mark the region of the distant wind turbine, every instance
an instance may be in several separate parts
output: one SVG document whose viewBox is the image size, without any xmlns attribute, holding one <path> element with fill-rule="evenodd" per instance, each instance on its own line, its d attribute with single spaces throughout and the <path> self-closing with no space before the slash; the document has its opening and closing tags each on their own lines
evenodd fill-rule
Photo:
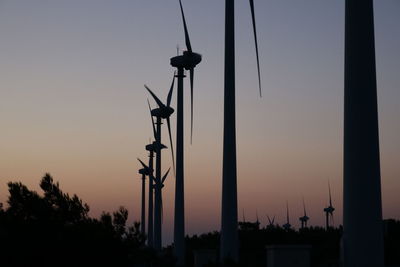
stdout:
<svg viewBox="0 0 400 267">
<path fill-rule="evenodd" d="M 384 266 L 384 254 L 382 218 L 382 210 L 380 164 L 378 115 L 376 71 L 373 0 L 345 0 L 345 54 L 344 125 L 343 200 L 343 253 L 344 267 L 363 266 Z"/>
<path fill-rule="evenodd" d="M 325 209 L 324 207 L 324 211 L 326 215 L 326 229 L 329 229 L 330 225 L 330 219 L 332 222 L 332 226 L 333 224 L 333 213 L 335 209 L 332 204 L 331 191 L 329 182 L 328 181 L 329 197 L 329 204 Z"/>
<path fill-rule="evenodd" d="M 307 217 L 305 202 L 303 197 L 303 207 L 304 215 L 301 217 L 299 219 L 301 223 L 301 229 L 305 228 L 307 227 L 307 223 L 309 219 L 308 215 Z"/>
<path fill-rule="evenodd" d="M 147 239 L 147 243 L 149 247 L 153 247 L 154 243 L 153 235 L 154 231 L 154 206 L 153 202 L 154 198 L 154 180 L 153 171 L 152 171 L 149 176 L 149 180 L 148 207 L 148 222 Z M 153 143 L 146 145 L 146 149 L 149 153 L 149 168 L 153 170 L 153 166 L 154 154 L 156 151 L 156 146 L 157 146 L 156 142 L 153 142 Z"/>
<path fill-rule="evenodd" d="M 170 122 L 170 117 L 175 110 L 170 106 L 171 102 L 174 84 L 175 77 L 173 77 L 172 83 L 169 91 L 166 104 L 162 103 L 162 101 L 154 94 L 150 88 L 145 85 L 145 87 L 152 96 L 156 102 L 159 107 L 151 110 L 151 115 L 156 117 L 156 122 L 157 128 L 155 131 L 156 136 L 155 137 L 157 146 L 156 147 L 156 162 L 155 191 L 155 200 L 154 223 L 154 247 L 157 251 L 161 251 L 162 243 L 162 188 L 161 165 L 161 150 L 163 146 L 161 142 L 161 129 L 162 119 L 166 119 L 167 123 L 170 141 L 171 145 L 171 149 L 173 164 L 174 166 L 174 155 L 173 151 L 171 131 Z"/>
<path fill-rule="evenodd" d="M 256 223 L 257 229 L 259 229 L 260 223 L 258 215 L 258 212 L 256 208 Z"/>
<path fill-rule="evenodd" d="M 274 227 L 275 215 L 273 217 L 271 221 L 271 219 L 268 214 L 267 217 L 269 223 L 268 227 Z"/>
<path fill-rule="evenodd" d="M 290 222 L 289 213 L 288 202 L 285 204 L 287 204 L 286 206 L 287 210 L 286 223 L 283 225 L 281 226 L 286 230 L 290 230 L 291 226 Z"/>
<path fill-rule="evenodd" d="M 222 263 L 229 258 L 236 262 L 238 261 L 238 226 L 237 203 L 237 187 L 236 146 L 235 86 L 235 42 L 234 9 L 234 0 L 225 0 L 225 59 L 224 82 L 224 120 L 223 155 L 223 171 L 221 217 L 221 236 L 220 259 Z M 257 60 L 258 77 L 260 94 L 261 97 L 261 83 L 257 36 L 255 20 L 254 0 L 249 0 L 251 12 Z"/>
<path fill-rule="evenodd" d="M 145 199 L 146 195 L 145 190 L 145 182 L 146 176 L 150 176 L 152 172 L 149 167 L 145 164 L 139 159 L 138 159 L 142 166 L 141 170 L 140 168 L 138 173 L 142 175 L 141 181 L 142 179 L 142 185 L 141 204 L 141 233 L 144 234 L 145 234 L 145 226 L 146 222 L 145 209 Z"/>
<path fill-rule="evenodd" d="M 179 0 L 181 14 L 183 22 L 185 38 L 186 48 L 182 55 L 179 55 L 179 48 L 178 51 L 178 55 L 170 59 L 170 62 L 172 66 L 177 68 L 177 76 L 178 81 L 177 94 L 177 124 L 176 147 L 176 162 L 175 201 L 174 228 L 174 250 L 178 266 L 183 266 L 185 262 L 185 224 L 184 201 L 184 117 L 183 91 L 184 83 L 184 70 L 189 70 L 190 76 L 191 104 L 191 134 L 190 139 L 192 143 L 193 129 L 193 93 L 194 71 L 195 67 L 201 62 L 202 58 L 200 54 L 193 52 L 190 40 L 185 17 L 181 1 Z"/>
</svg>

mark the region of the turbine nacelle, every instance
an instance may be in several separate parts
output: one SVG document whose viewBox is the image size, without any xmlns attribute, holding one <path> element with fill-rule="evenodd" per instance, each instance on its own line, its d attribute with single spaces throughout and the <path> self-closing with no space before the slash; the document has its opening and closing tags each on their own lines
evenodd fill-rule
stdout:
<svg viewBox="0 0 400 267">
<path fill-rule="evenodd" d="M 159 147 L 160 150 L 165 149 L 168 147 L 166 146 L 165 145 L 155 141 L 154 143 L 153 141 L 153 147 L 155 150 L 156 152 Z"/>
<path fill-rule="evenodd" d="M 168 118 L 174 113 L 174 109 L 171 107 L 167 106 L 163 106 L 163 107 L 156 108 L 151 110 L 151 115 L 155 117 L 159 117 L 163 119 L 167 119 Z"/>
<path fill-rule="evenodd" d="M 330 206 L 326 208 L 324 208 L 324 212 L 330 213 L 334 213 L 332 212 L 336 209 L 331 206 Z"/>
<path fill-rule="evenodd" d="M 149 168 L 141 168 L 143 169 L 139 169 L 139 174 L 146 176 L 150 175 L 152 172 L 153 171 Z"/>
<path fill-rule="evenodd" d="M 145 148 L 147 151 L 156 153 L 158 147 L 158 143 L 155 141 L 151 144 L 149 144 L 145 146 Z M 161 148 L 159 149 L 163 149 L 168 148 L 165 145 L 161 144 Z"/>
<path fill-rule="evenodd" d="M 309 220 L 309 217 L 307 216 L 303 216 L 299 218 L 300 221 L 304 221 L 305 222 Z"/>
<path fill-rule="evenodd" d="M 289 230 L 291 228 L 291 224 L 289 223 L 287 223 L 282 226 L 285 230 Z"/>
<path fill-rule="evenodd" d="M 183 68 L 187 70 L 189 70 L 195 68 L 202 60 L 202 55 L 197 53 L 188 51 L 184 51 L 182 55 L 176 56 L 172 58 L 171 57 L 170 64 L 174 67 L 179 68 Z"/>
<path fill-rule="evenodd" d="M 155 142 L 151 143 L 153 144 L 149 144 L 145 146 L 145 149 L 150 152 L 156 152 Z"/>
</svg>

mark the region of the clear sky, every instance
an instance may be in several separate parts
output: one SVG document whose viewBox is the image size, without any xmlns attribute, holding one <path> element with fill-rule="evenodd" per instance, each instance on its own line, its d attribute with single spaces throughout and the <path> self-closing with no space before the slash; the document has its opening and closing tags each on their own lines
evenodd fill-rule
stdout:
<svg viewBox="0 0 400 267">
<path fill-rule="evenodd" d="M 112 211 L 123 205 L 130 210 L 130 221 L 140 219 L 140 180 L 136 156 L 146 160 L 145 146 L 152 134 L 143 83 L 147 84 L 165 99 L 173 71 L 168 59 L 176 54 L 176 44 L 184 49 L 183 29 L 177 0 L 57 0 L 0 0 L 0 202 L 6 202 L 8 181 L 20 181 L 37 191 L 39 181 L 45 172 L 50 172 L 65 191 L 77 194 L 90 205 L 92 216 L 98 216 L 103 210 Z M 258 97 L 256 65 L 248 0 L 236 0 L 236 58 L 238 181 L 239 215 L 245 210 L 246 219 L 255 220 L 256 209 L 262 223 L 266 223 L 266 214 L 277 216 L 278 223 L 284 223 L 285 204 L 288 200 L 293 225 L 297 227 L 304 196 L 312 225 L 322 225 L 324 216 L 322 210 L 327 203 L 327 183 L 331 181 L 336 224 L 341 223 L 342 203 L 342 171 L 344 40 L 344 1 L 297 0 L 255 0 L 263 87 L 263 98 Z M 190 145 L 189 94 L 185 95 L 186 106 L 185 175 L 187 232 L 191 234 L 219 229 L 222 172 L 224 1 L 206 0 L 183 0 L 184 7 L 194 51 L 203 54 L 203 62 L 197 67 L 195 75 L 195 113 L 193 145 Z M 400 2 L 396 0 L 375 0 L 375 17 L 383 202 L 384 217 L 400 218 L 400 163 L 400 106 L 398 102 L 400 98 Z M 170 176 L 164 189 L 164 234 L 166 243 L 172 239 L 174 179 Z M 164 151 L 164 171 L 170 166 L 171 158 L 169 151 Z M 175 116 L 172 130 L 175 135 Z"/>
</svg>

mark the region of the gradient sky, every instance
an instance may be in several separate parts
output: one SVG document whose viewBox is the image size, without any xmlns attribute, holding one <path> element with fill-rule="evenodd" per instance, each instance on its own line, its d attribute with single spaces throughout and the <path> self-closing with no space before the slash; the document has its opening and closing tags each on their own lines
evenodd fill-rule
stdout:
<svg viewBox="0 0 400 267">
<path fill-rule="evenodd" d="M 176 54 L 176 44 L 184 48 L 183 29 L 177 0 L 57 0 L 0 0 L 0 202 L 7 201 L 7 181 L 20 181 L 39 192 L 38 182 L 45 172 L 50 172 L 66 192 L 76 193 L 91 206 L 91 215 L 98 217 L 102 210 L 113 211 L 123 204 L 130 210 L 130 221 L 140 220 L 140 180 L 136 156 L 146 160 L 145 146 L 152 134 L 143 83 L 148 84 L 161 98 L 165 99 L 173 71 L 168 59 Z M 298 227 L 303 195 L 313 225 L 322 225 L 324 217 L 322 210 L 327 203 L 327 183 L 331 182 L 336 224 L 341 223 L 342 203 L 342 173 L 344 38 L 344 1 L 282 0 L 255 0 L 263 87 L 263 98 L 258 97 L 255 55 L 248 0 L 236 0 L 236 59 L 238 180 L 239 215 L 244 208 L 247 220 L 255 220 L 256 209 L 262 223 L 267 223 L 266 214 L 276 215 L 278 224 L 284 223 L 285 205 L 288 200 L 293 225 Z M 195 113 L 193 146 L 189 141 L 189 94 L 185 95 L 186 148 L 185 153 L 186 221 L 188 234 L 219 230 L 222 172 L 224 1 L 206 0 L 183 0 L 184 7 L 194 51 L 203 54 L 203 62 L 197 67 L 195 77 Z M 375 17 L 383 202 L 384 218 L 400 218 L 400 163 L 400 106 L 398 102 L 400 98 L 400 2 L 396 0 L 375 0 Z M 164 189 L 164 242 L 172 241 L 174 178 L 170 176 Z M 164 154 L 164 171 L 170 166 L 171 157 L 167 149 Z"/>
</svg>

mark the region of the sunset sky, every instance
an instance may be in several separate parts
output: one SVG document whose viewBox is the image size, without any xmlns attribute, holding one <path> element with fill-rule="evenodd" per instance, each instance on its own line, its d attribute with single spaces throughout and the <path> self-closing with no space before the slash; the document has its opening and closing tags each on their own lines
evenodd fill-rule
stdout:
<svg viewBox="0 0 400 267">
<path fill-rule="evenodd" d="M 64 191 L 77 194 L 91 206 L 91 216 L 99 216 L 102 211 L 114 211 L 121 205 L 129 208 L 130 222 L 140 219 L 140 182 L 138 157 L 147 161 L 145 146 L 152 134 L 144 87 L 145 83 L 165 100 L 174 69 L 169 64 L 169 59 L 176 55 L 176 45 L 185 50 L 183 29 L 178 0 L 34 0 L 0 0 L 0 203 L 7 200 L 7 181 L 19 181 L 38 191 L 40 178 L 48 171 L 58 181 Z M 238 181 L 238 204 L 240 219 L 244 208 L 246 220 L 255 220 L 256 209 L 263 225 L 267 222 L 266 214 L 277 217 L 276 221 L 283 225 L 285 218 L 285 205 L 288 200 L 292 226 L 299 227 L 298 217 L 302 216 L 302 196 L 306 203 L 311 225 L 324 225 L 323 209 L 328 202 L 328 179 L 331 184 L 336 225 L 342 223 L 342 174 L 344 39 L 344 1 L 296 0 L 255 0 L 262 80 L 263 98 L 259 98 L 256 62 L 248 0 L 236 0 L 236 62 Z M 189 234 L 219 230 L 222 174 L 224 0 L 183 0 L 193 49 L 204 56 L 195 73 L 194 136 L 190 146 L 190 108 L 189 81 L 185 82 L 185 163 L 186 229 Z M 400 218 L 400 69 L 400 0 L 381 0 L 375 2 L 375 19 L 383 207 L 384 218 Z M 164 243 L 171 243 L 173 228 L 174 178 L 170 175 L 164 188 Z M 170 150 L 164 150 L 163 172 L 171 166 Z M 165 127 L 163 142 L 169 146 Z M 175 136 L 175 115 L 172 116 L 173 132 Z M 176 103 L 175 93 L 172 104 Z"/>
</svg>

